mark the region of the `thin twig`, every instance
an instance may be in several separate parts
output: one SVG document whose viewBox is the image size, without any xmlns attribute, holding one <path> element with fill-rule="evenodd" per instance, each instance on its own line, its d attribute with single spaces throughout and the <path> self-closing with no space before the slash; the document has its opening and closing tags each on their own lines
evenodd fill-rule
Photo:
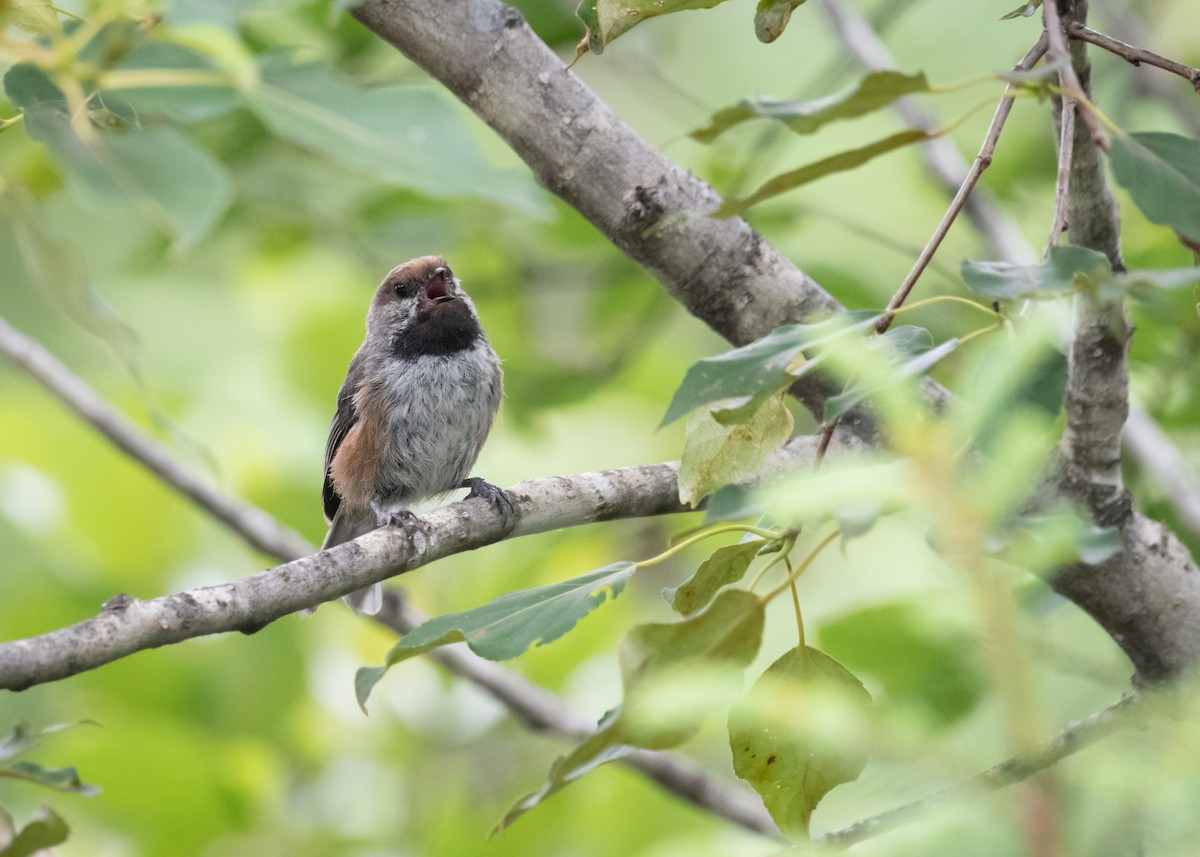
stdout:
<svg viewBox="0 0 1200 857">
<path fill-rule="evenodd" d="M 1011 758 L 956 784 L 817 838 L 816 843 L 839 846 L 848 846 L 892 829 L 937 806 L 974 795 L 993 791 L 1024 780 L 1094 743 L 1127 724 L 1141 697 L 1132 691 L 1110 706 L 1068 726 L 1050 738 L 1035 753 Z"/>
<path fill-rule="evenodd" d="M 1073 63 L 1064 34 L 1064 23 L 1059 13 L 1058 0 L 1043 0 L 1044 25 L 1049 41 L 1049 51 L 1052 56 L 1061 59 L 1063 63 L 1060 75 L 1063 86 L 1064 104 L 1067 96 L 1071 96 L 1071 100 L 1086 99 L 1086 94 Z M 1082 115 L 1084 122 L 1095 145 L 1103 151 L 1107 152 L 1109 147 L 1095 114 L 1081 101 L 1077 109 Z"/>
<path fill-rule="evenodd" d="M 909 273 L 887 306 L 889 311 L 899 308 L 903 303 L 930 262 L 984 171 L 990 164 L 1000 134 L 1012 107 L 1017 86 L 1010 83 L 1001 99 L 975 161 L 939 224 Z M 1048 43 L 1044 34 L 1014 68 L 1017 72 L 1030 70 L 1046 52 Z M 876 324 L 876 330 L 880 333 L 886 332 L 895 317 L 889 312 Z"/>
<path fill-rule="evenodd" d="M 1060 101 L 1060 131 L 1058 143 L 1054 214 L 1043 258 L 1048 258 L 1052 248 L 1056 246 L 1067 225 L 1070 188 L 1070 177 L 1073 154 L 1076 112 L 1073 100 L 1064 95 Z"/>
<path fill-rule="evenodd" d="M 1154 66 L 1179 76 L 1188 81 L 1196 91 L 1200 93 L 1200 68 L 1195 68 L 1127 43 L 1092 29 L 1077 21 L 1069 21 L 1066 26 L 1067 34 L 1073 38 L 1085 41 L 1116 55 L 1136 66 L 1143 64 Z"/>
</svg>

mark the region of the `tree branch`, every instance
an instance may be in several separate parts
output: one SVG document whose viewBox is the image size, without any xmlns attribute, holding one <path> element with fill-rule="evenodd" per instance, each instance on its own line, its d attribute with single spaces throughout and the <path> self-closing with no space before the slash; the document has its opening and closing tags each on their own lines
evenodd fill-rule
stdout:
<svg viewBox="0 0 1200 857">
<path fill-rule="evenodd" d="M 144 602 L 122 595 L 110 600 L 99 617 L 34 639 L 0 644 L 0 687 L 15 690 L 89 669 L 134 652 L 206 634 L 232 630 L 254 631 L 289 611 L 270 610 L 271 593 L 298 585 L 285 566 L 227 586 L 205 588 Z M 221 493 L 172 460 L 166 451 L 122 416 L 43 347 L 0 319 L 0 351 L 116 446 L 253 547 L 284 560 L 297 560 L 303 568 L 315 549 L 300 536 L 251 504 Z M 576 740 L 594 732 L 595 724 L 566 706 L 560 699 L 505 668 L 458 647 L 444 647 L 428 655 L 450 671 L 476 684 L 495 698 L 528 728 Z M 621 760 L 685 800 L 754 832 L 777 837 L 779 832 L 760 803 L 735 786 L 710 778 L 690 760 L 670 754 L 641 751 Z M 621 487 L 633 488 L 619 473 L 615 485 L 612 472 L 590 475 L 600 484 L 584 485 L 584 492 L 572 492 L 570 478 L 543 480 L 573 499 L 594 502 L 596 517 L 620 517 Z M 425 620 L 419 611 L 388 593 L 380 622 L 404 634 Z M 812 457 L 817 440 L 802 438 L 776 459 L 779 467 L 790 466 L 790 456 Z M 654 481 L 674 482 L 674 468 L 668 464 L 641 468 Z M 650 492 L 663 507 L 678 506 L 676 488 Z"/>
<path fill-rule="evenodd" d="M 1143 64 L 1154 66 L 1180 76 L 1189 82 L 1197 92 L 1200 92 L 1200 69 L 1191 67 L 1091 29 L 1078 21 L 1072 21 L 1067 24 L 1066 31 L 1071 38 L 1088 42 L 1102 49 L 1121 57 L 1136 66 Z"/>
<path fill-rule="evenodd" d="M 1137 693 L 1128 693 L 1114 704 L 1079 721 L 1072 723 L 1046 741 L 1038 751 L 1033 754 L 1011 758 L 956 784 L 817 838 L 816 843 L 846 847 L 892 829 L 937 806 L 982 793 L 993 791 L 1024 780 L 1105 737 L 1128 723 L 1140 698 Z"/>
</svg>

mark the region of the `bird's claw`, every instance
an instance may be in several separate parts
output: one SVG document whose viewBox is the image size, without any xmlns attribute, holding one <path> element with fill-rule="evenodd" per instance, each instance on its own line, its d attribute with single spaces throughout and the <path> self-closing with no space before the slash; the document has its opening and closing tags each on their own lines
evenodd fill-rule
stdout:
<svg viewBox="0 0 1200 857">
<path fill-rule="evenodd" d="M 418 517 L 408 510 L 391 511 L 375 508 L 376 519 L 378 527 L 397 527 L 408 528 Z"/>
<path fill-rule="evenodd" d="M 516 511 L 514 503 L 507 492 L 479 477 L 472 477 L 464 480 L 459 487 L 470 488 L 466 499 L 477 498 L 483 499 L 498 513 L 505 519 L 510 518 Z"/>
</svg>

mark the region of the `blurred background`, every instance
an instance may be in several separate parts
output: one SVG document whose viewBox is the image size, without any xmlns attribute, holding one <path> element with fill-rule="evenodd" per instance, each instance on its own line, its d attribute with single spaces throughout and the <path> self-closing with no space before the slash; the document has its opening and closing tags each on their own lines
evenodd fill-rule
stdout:
<svg viewBox="0 0 1200 857">
<path fill-rule="evenodd" d="M 180 43 L 257 72 L 266 84 L 253 96 L 222 89 L 139 89 L 108 118 L 154 140 L 166 189 L 156 206 L 108 193 L 18 123 L 0 132 L 0 315 L 40 341 L 125 414 L 169 446 L 180 461 L 318 542 L 324 533 L 319 496 L 326 429 L 373 290 L 391 265 L 420 254 L 443 253 L 472 296 L 506 371 L 506 404 L 475 471 L 503 487 L 523 479 L 679 458 L 682 424 L 656 429 L 688 365 L 727 346 L 531 176 L 483 124 L 393 50 L 327 2 L 180 2 L 64 4 L 69 13 L 154 28 L 135 38 L 141 68 L 170 67 Z M 536 788 L 563 744 L 530 734 L 480 691 L 420 659 L 393 669 L 376 690 L 369 719 L 355 706 L 354 669 L 379 662 L 395 638 L 336 603 L 307 620 L 282 619 L 254 635 L 200 639 L 134 656 L 67 680 L 0 697 L 0 732 L 15 722 L 97 721 L 48 738 L 29 757 L 45 766 L 73 765 L 103 792 L 88 799 L 0 781 L 0 800 L 20 822 L 47 800 L 74 829 L 61 854 L 94 857 L 284 855 L 762 855 L 776 846 L 684 804 L 617 765 L 591 775 L 492 840 L 486 834 L 515 798 Z M 0 366 L 0 639 L 31 636 L 92 616 L 116 592 L 144 598 L 243 577 L 272 565 L 126 458 L 6 363 Z M 860 781 L 832 793 L 814 818 L 817 831 L 832 829 L 972 773 L 1005 757 L 998 705 L 980 664 L 976 616 L 959 584 L 911 528 L 886 523 L 806 574 L 801 593 L 818 642 L 865 680 L 888 724 Z M 644 136 L 725 194 L 745 194 L 771 175 L 901 129 L 887 111 L 801 138 L 763 123 L 747 123 L 708 147 L 686 137 L 715 111 L 752 95 L 813 99 L 849 86 L 860 74 L 815 1 L 799 9 L 777 43 L 759 44 L 746 2 L 649 21 L 573 69 Z M 926 178 L 917 151 L 905 150 L 756 207 L 749 221 L 848 307 L 884 306 L 945 210 L 947 196 Z M 1182 853 L 1193 826 L 1200 734 L 1184 721 L 1153 740 L 1126 733 L 1065 764 L 1071 840 L 1083 854 L 1115 854 L 1148 830 L 1162 853 Z M 572 577 L 619 559 L 646 559 L 698 517 L 604 524 L 506 542 L 421 569 L 401 581 L 419 608 L 433 614 L 471 608 L 501 593 Z M 902 68 L 944 85 L 1011 67 L 1038 36 L 1038 18 L 997 21 L 1014 0 L 970 4 L 881 0 L 855 6 L 874 20 Z M 1037 721 L 1047 733 L 1116 699 L 1131 669 L 1113 642 L 1077 609 L 1018 578 L 1023 636 L 1037 671 Z M 615 643 L 633 623 L 670 618 L 659 593 L 693 571 L 703 548 L 637 575 L 624 595 L 561 640 L 507 665 L 597 718 L 620 698 Z M 1195 461 L 1199 404 L 1191 377 L 1198 350 L 1196 295 L 1184 289 L 1137 308 L 1133 387 L 1143 405 Z M 1053 212 L 1054 150 L 1048 104 L 1020 100 L 984 180 L 1039 253 Z M 1200 107 L 1183 81 L 1096 56 L 1097 101 L 1123 128 L 1196 134 Z M 856 854 L 959 854 L 966 834 L 976 855 L 1022 853 L 1006 795 L 960 804 Z M 1156 0 L 1094 10 L 1093 25 L 1193 65 L 1200 64 L 1191 2 Z M 921 101 L 946 124 L 983 100 L 989 102 L 950 135 L 968 159 L 977 150 L 1002 86 L 994 79 Z M 1131 268 L 1188 266 L 1191 255 L 1123 199 L 1124 247 Z M 917 292 L 963 294 L 957 263 L 991 252 L 965 221 L 958 223 Z M 533 29 L 567 60 L 584 32 L 570 2 L 518 2 Z M 394 117 L 387 150 L 363 153 L 347 137 L 357 111 Z M 718 776 L 733 779 L 720 718 L 686 748 Z M 1128 475 L 1143 510 L 1168 522 L 1196 550 L 1154 482 L 1133 468 Z M 942 304 L 909 317 L 942 338 L 972 330 L 977 321 Z M 35 37 L 11 19 L 0 43 L 5 66 Z M 795 635 L 785 616 L 768 627 L 763 666 Z M 938 376 L 960 392 L 965 359 L 941 365 Z"/>
</svg>

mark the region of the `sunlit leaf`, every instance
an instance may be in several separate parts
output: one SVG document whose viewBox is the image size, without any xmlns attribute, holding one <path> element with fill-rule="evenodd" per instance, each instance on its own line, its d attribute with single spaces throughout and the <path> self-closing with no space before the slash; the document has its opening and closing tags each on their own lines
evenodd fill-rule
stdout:
<svg viewBox="0 0 1200 857">
<path fill-rule="evenodd" d="M 629 753 L 629 745 L 659 750 L 673 747 L 693 736 L 699 729 L 706 711 L 697 710 L 661 723 L 644 711 L 631 717 L 630 711 L 637 711 L 639 691 L 668 675 L 681 676 L 709 665 L 742 670 L 752 662 L 760 647 L 765 609 L 758 597 L 743 590 L 724 590 L 707 609 L 684 620 L 671 623 L 642 625 L 631 630 L 622 642 L 620 652 L 625 702 L 602 719 L 597 733 L 555 762 L 540 790 L 519 799 L 495 828 L 501 831 L 526 812 L 599 765 Z"/>
<path fill-rule="evenodd" d="M 870 72 L 852 87 L 824 98 L 811 101 L 780 100 L 765 98 L 752 98 L 714 114 L 708 125 L 691 133 L 692 138 L 701 142 L 710 142 L 730 128 L 756 117 L 770 118 L 783 122 L 789 129 L 802 134 L 813 133 L 829 122 L 859 117 L 889 106 L 902 96 L 917 92 L 928 92 L 930 87 L 924 73 L 908 74 L 898 71 L 887 70 Z"/>
<path fill-rule="evenodd" d="M 839 153 L 797 169 L 776 176 L 766 182 L 748 197 L 726 199 L 712 216 L 721 219 L 736 216 L 749 207 L 818 179 L 834 173 L 853 169 L 891 151 L 936 137 L 933 133 L 920 130 L 909 130 L 900 132 L 865 146 Z"/>
<path fill-rule="evenodd" d="M 1114 134 L 1111 139 L 1111 161 L 1114 175 L 1118 183 L 1127 190 L 1137 206 L 1148 219 L 1155 223 L 1167 226 L 1194 243 L 1200 241 L 1200 141 L 1175 134 L 1154 132 L 1150 133 Z"/>
<path fill-rule="evenodd" d="M 675 393 L 661 424 L 667 425 L 699 407 L 726 399 L 745 398 L 738 406 L 751 408 L 789 386 L 794 380 L 812 369 L 808 364 L 795 369 L 795 360 L 803 350 L 819 348 L 834 338 L 855 330 L 864 330 L 874 325 L 880 315 L 872 311 L 853 311 L 838 315 L 820 323 L 783 326 L 750 344 L 698 362 L 691 366 Z"/>
<path fill-rule="evenodd" d="M 7 8 L 0 4 L 0 10 L 3 14 L 3 21 L 25 32 L 36 35 L 47 35 L 63 28 L 50 0 L 11 0 Z"/>
<path fill-rule="evenodd" d="M 860 681 L 834 659 L 809 646 L 790 650 L 773 663 L 732 710 L 728 721 L 734 772 L 756 790 L 776 823 L 784 833 L 796 838 L 807 838 L 811 813 L 824 796 L 836 786 L 856 780 L 866 764 L 865 754 L 823 744 L 795 728 L 796 709 L 787 710 L 779 704 L 781 690 L 790 701 L 802 703 L 809 694 L 838 693 L 866 709 L 872 700 Z"/>
<path fill-rule="evenodd" d="M 781 35 L 789 22 L 792 12 L 806 1 L 804 0 L 759 0 L 754 20 L 756 36 L 762 43 L 771 43 Z"/>
<path fill-rule="evenodd" d="M 688 10 L 713 8 L 725 0 L 582 0 L 576 13 L 587 28 L 585 39 L 578 48 L 578 52 L 590 50 L 599 56 L 609 43 L 643 21 L 653 17 Z"/>
<path fill-rule="evenodd" d="M 37 812 L 35 818 L 22 828 L 7 846 L 0 848 L 0 857 L 36 857 L 50 853 L 46 850 L 63 843 L 68 839 L 70 831 L 65 821 L 46 805 L 42 805 Z"/>
<path fill-rule="evenodd" d="M 356 693 L 360 706 L 364 707 L 372 688 L 391 666 L 440 646 L 465 641 L 475 653 L 491 660 L 506 660 L 520 655 L 532 646 L 550 643 L 569 632 L 579 620 L 608 599 L 617 597 L 636 568 L 633 562 L 617 562 L 577 578 L 533 589 L 507 593 L 481 606 L 465 612 L 432 618 L 406 635 L 389 651 L 384 667 L 362 668 L 356 677 Z"/>
<path fill-rule="evenodd" d="M 793 417 L 779 395 L 768 399 L 744 422 L 727 425 L 719 423 L 707 409 L 697 409 L 688 420 L 684 449 L 678 473 L 678 483 L 681 502 L 694 506 L 704 497 L 723 485 L 750 481 L 760 474 L 767 458 L 790 439 L 794 425 Z"/>
<path fill-rule="evenodd" d="M 262 64 L 260 84 L 246 92 L 247 103 L 274 132 L 299 145 L 320 152 L 348 168 L 384 183 L 413 188 L 434 197 L 478 196 L 490 199 L 535 215 L 544 213 L 545 205 L 541 192 L 526 175 L 493 167 L 477 144 L 461 113 L 441 93 L 425 85 L 400 85 L 358 90 L 319 65 L 294 66 L 281 57 L 271 57 Z"/>
<path fill-rule="evenodd" d="M 690 578 L 678 587 L 664 590 L 663 595 L 675 610 L 686 617 L 707 605 L 719 589 L 742 579 L 750 565 L 766 543 L 763 539 L 755 539 L 734 545 L 719 548 L 706 560 Z"/>
<path fill-rule="evenodd" d="M 1052 247 L 1048 261 L 1035 265 L 1023 265 L 1001 262 L 985 262 L 963 261 L 960 273 L 967 286 L 976 293 L 993 300 L 1012 300 L 1022 298 L 1053 298 L 1079 290 L 1098 288 L 1112 278 L 1111 264 L 1103 253 L 1087 248 L 1071 245 Z"/>
</svg>

